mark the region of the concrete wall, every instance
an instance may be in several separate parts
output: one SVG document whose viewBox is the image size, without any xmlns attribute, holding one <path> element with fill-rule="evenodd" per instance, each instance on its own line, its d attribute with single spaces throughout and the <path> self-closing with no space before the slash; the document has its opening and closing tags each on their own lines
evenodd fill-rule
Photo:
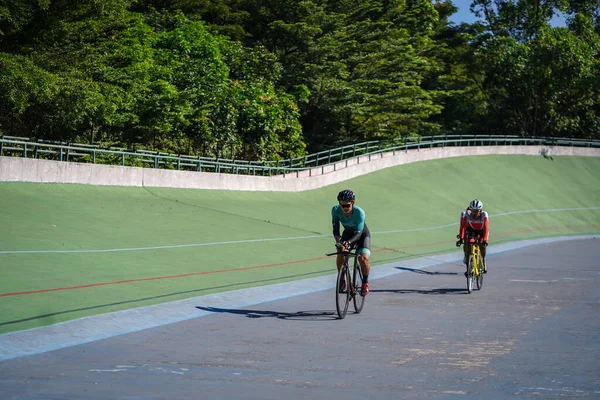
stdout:
<svg viewBox="0 0 600 400">
<path fill-rule="evenodd" d="M 364 156 L 342 161 L 328 166 L 315 168 L 290 175 L 269 177 L 168 170 L 55 161 L 10 157 L 0 157 L 0 181 L 5 182 L 72 183 L 98 185 L 163 187 L 229 190 L 264 191 L 301 191 L 319 188 L 382 169 L 414 162 L 452 157 L 500 154 L 514 154 L 540 156 L 581 156 L 600 157 L 600 149 L 586 148 L 534 146 L 484 146 L 480 147 L 453 147 L 413 150 L 406 152 L 386 153 L 376 156 Z"/>
</svg>

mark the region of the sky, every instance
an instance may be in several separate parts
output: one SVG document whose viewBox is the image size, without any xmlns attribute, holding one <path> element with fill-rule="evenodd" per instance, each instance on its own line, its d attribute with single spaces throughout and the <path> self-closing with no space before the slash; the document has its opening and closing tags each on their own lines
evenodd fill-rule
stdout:
<svg viewBox="0 0 600 400">
<path fill-rule="evenodd" d="M 470 12 L 470 5 L 472 0 L 452 0 L 452 2 L 458 9 L 457 13 L 453 14 L 450 19 L 453 22 L 458 25 L 463 22 L 469 23 L 473 23 L 477 20 L 476 16 Z M 551 22 L 551 26 L 565 26 L 565 19 L 563 15 L 555 16 Z"/>
<path fill-rule="evenodd" d="M 450 19 L 453 22 L 458 25 L 463 22 L 472 23 L 476 21 L 476 16 L 470 12 L 469 7 L 470 9 L 471 0 L 452 0 L 452 2 L 458 9 L 457 13 L 453 14 Z"/>
</svg>

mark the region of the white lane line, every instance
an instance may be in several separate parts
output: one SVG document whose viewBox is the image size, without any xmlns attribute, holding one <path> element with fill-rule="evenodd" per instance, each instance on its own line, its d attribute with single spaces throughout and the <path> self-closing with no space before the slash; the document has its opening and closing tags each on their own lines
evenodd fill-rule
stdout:
<svg viewBox="0 0 600 400">
<path fill-rule="evenodd" d="M 25 254 L 48 253 L 104 253 L 134 251 L 139 251 L 169 249 L 224 245 L 276 241 L 297 240 L 321 238 L 331 236 L 330 234 L 322 235 L 303 236 L 280 238 L 268 238 L 252 239 L 232 241 L 214 242 L 172 245 L 144 247 L 105 249 L 58 250 L 8 250 L 0 251 L 0 254 Z M 600 210 L 600 207 L 590 207 L 588 208 L 566 208 L 542 210 L 533 210 L 517 211 L 494 214 L 490 217 L 499 217 L 518 214 L 535 213 L 546 213 L 553 212 L 574 211 Z M 373 235 L 378 234 L 403 233 L 426 231 L 441 229 L 459 225 L 458 222 L 426 228 L 420 228 L 372 232 Z"/>
<path fill-rule="evenodd" d="M 118 372 L 125 371 L 125 369 L 90 369 L 89 372 Z"/>
<path fill-rule="evenodd" d="M 545 213 L 554 212 L 573 211 L 596 210 L 600 210 L 600 207 L 591 207 L 587 208 L 561 208 L 555 209 L 537 210 L 533 210 L 517 211 L 501 213 L 490 215 L 495 217 L 500 216 L 501 216 L 530 213 Z"/>
<path fill-rule="evenodd" d="M 193 247 L 221 245 L 247 243 L 277 241 L 290 240 L 309 239 L 329 236 L 331 235 L 317 235 L 315 236 L 306 236 L 282 238 L 269 238 L 253 239 L 233 241 L 199 243 L 193 244 L 171 245 L 147 247 L 126 248 L 106 249 L 78 250 L 16 250 L 0 251 L 0 254 L 14 254 L 49 253 L 105 253 L 112 252 L 133 251 L 150 250 L 167 249 Z"/>
<path fill-rule="evenodd" d="M 552 388 L 532 387 L 524 387 L 520 388 L 516 388 L 519 390 L 542 391 L 555 392 L 578 393 L 583 393 L 588 394 L 590 393 L 595 394 L 599 394 L 600 390 L 583 390 L 571 388 Z"/>
</svg>

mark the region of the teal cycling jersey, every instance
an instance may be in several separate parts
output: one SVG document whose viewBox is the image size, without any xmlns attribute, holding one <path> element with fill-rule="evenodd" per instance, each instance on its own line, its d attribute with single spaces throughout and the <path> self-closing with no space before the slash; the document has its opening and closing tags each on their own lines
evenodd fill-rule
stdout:
<svg viewBox="0 0 600 400">
<path fill-rule="evenodd" d="M 339 204 L 332 207 L 332 223 L 334 227 L 334 232 L 338 227 L 337 231 L 339 232 L 339 223 L 341 223 L 345 229 L 352 229 L 357 232 L 362 232 L 365 227 L 365 212 L 359 207 L 355 205 L 353 207 L 353 211 L 349 218 L 345 216 L 342 209 Z"/>
</svg>

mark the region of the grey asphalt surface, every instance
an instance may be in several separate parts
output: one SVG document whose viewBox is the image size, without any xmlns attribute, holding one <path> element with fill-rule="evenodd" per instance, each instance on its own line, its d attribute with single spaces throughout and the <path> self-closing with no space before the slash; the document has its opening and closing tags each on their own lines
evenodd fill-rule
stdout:
<svg viewBox="0 0 600 400">
<path fill-rule="evenodd" d="M 207 315 L 185 321 L 39 354 L 0 361 L 0 399 L 7 399 L 329 399 L 533 399 L 600 398 L 600 240 L 590 239 L 536 245 L 488 256 L 489 273 L 485 277 L 483 290 L 467 294 L 463 267 L 456 263 L 447 263 L 423 269 L 404 268 L 401 273 L 374 280 L 363 313 L 336 320 L 333 289 L 264 303 L 241 309 L 217 307 L 210 304 L 197 304 L 198 311 L 213 311 Z"/>
</svg>

